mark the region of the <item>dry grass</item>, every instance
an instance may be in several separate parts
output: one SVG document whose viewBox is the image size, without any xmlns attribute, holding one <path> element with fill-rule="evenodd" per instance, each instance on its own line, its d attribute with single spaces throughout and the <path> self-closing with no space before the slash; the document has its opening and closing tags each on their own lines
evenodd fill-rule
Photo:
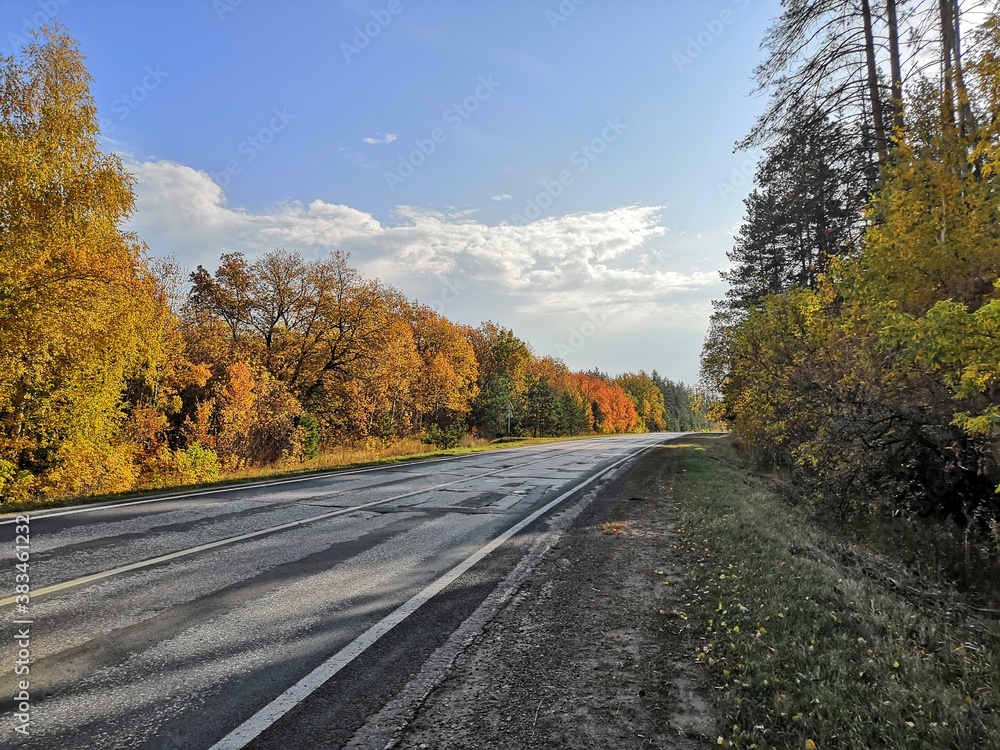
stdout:
<svg viewBox="0 0 1000 750">
<path fill-rule="evenodd" d="M 0 504 L 0 515 L 35 510 L 109 501 L 126 497 L 133 497 L 201 487 L 220 486 L 242 482 L 393 463 L 432 457 L 458 455 L 571 440 L 584 440 L 602 436 L 578 436 L 567 438 L 521 438 L 495 443 L 466 434 L 458 448 L 438 449 L 415 438 L 408 438 L 386 443 L 376 440 L 353 446 L 341 446 L 325 451 L 316 458 L 305 462 L 291 460 L 264 467 L 247 467 L 225 472 L 219 480 L 208 484 L 179 484 L 159 487 L 139 486 L 127 492 L 109 495 L 40 500 Z"/>
<path fill-rule="evenodd" d="M 622 521 L 610 521 L 600 524 L 600 528 L 601 532 L 607 535 L 625 535 L 631 533 L 631 526 L 628 522 Z"/>
<path fill-rule="evenodd" d="M 701 438 L 692 447 L 675 445 L 681 460 L 672 495 L 678 507 L 682 543 L 667 552 L 690 571 L 682 591 L 694 630 L 691 658 L 701 662 L 714 686 L 724 726 L 719 745 L 743 748 L 801 748 L 813 745 L 819 750 L 867 748 L 992 748 L 1000 746 L 1000 629 L 996 621 L 959 606 L 960 594 L 945 581 L 906 577 L 900 564 L 886 555 L 879 555 L 788 506 L 771 479 L 755 476 L 724 441 Z"/>
<path fill-rule="evenodd" d="M 379 441 L 371 441 L 367 445 L 349 446 L 340 446 L 322 453 L 314 459 L 302 462 L 290 461 L 273 466 L 263 467 L 249 467 L 225 473 L 223 481 L 239 481 L 271 477 L 280 472 L 316 472 L 378 463 L 395 459 L 411 458 L 440 453 L 440 452 L 414 438 L 410 438 L 384 444 Z"/>
</svg>

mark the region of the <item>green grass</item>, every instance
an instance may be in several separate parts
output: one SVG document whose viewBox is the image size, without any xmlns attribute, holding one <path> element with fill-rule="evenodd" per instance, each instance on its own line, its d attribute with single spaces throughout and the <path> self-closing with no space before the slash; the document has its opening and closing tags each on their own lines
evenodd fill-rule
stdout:
<svg viewBox="0 0 1000 750">
<path fill-rule="evenodd" d="M 287 465 L 249 468 L 225 474 L 219 481 L 196 484 L 182 484 L 150 488 L 138 487 L 128 492 L 80 497 L 37 499 L 20 502 L 0 502 L 0 516 L 39 510 L 107 502 L 123 499 L 156 496 L 202 488 L 224 487 L 242 483 L 386 465 L 438 457 L 453 456 L 557 442 L 607 437 L 609 435 L 586 435 L 582 436 L 551 438 L 506 438 L 488 443 L 481 443 L 448 449 L 437 449 L 413 439 L 400 441 L 380 449 L 343 448 L 322 454 L 315 459 L 291 467 Z"/>
<path fill-rule="evenodd" d="M 690 571 L 684 592 L 688 619 L 694 630 L 690 656 L 701 663 L 714 690 L 724 730 L 719 743 L 741 748 L 805 748 L 809 740 L 818 748 L 1000 748 L 1000 628 L 995 620 L 983 619 L 938 581 L 904 577 L 897 567 L 885 575 L 884 557 L 823 527 L 785 502 L 773 480 L 753 475 L 726 439 L 701 437 L 668 447 L 679 459 L 671 495 L 677 502 L 682 543 L 671 551 Z"/>
</svg>

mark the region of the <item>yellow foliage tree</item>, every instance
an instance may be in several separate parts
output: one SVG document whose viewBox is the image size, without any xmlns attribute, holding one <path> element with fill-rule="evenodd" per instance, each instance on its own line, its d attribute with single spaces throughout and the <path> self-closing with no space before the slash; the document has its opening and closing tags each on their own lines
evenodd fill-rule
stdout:
<svg viewBox="0 0 1000 750">
<path fill-rule="evenodd" d="M 130 444 L 123 438 L 123 392 L 129 381 L 149 376 L 162 356 L 162 317 L 154 280 L 143 262 L 143 243 L 119 227 L 135 206 L 131 179 L 116 156 L 102 154 L 97 146 L 98 124 L 82 54 L 60 26 L 43 28 L 19 57 L 0 57 L 0 459 L 15 467 L 21 489 L 53 496 L 125 490 L 137 477 Z"/>
<path fill-rule="evenodd" d="M 408 315 L 416 349 L 423 364 L 415 386 L 418 412 L 427 417 L 429 423 L 448 424 L 465 418 L 478 391 L 477 384 L 479 369 L 473 347 L 466 338 L 464 329 L 424 305 L 409 305 Z"/>
</svg>

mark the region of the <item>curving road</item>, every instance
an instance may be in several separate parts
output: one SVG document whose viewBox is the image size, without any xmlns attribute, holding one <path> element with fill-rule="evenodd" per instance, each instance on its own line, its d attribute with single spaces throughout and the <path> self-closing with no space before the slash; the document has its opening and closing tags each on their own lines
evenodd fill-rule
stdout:
<svg viewBox="0 0 1000 750">
<path fill-rule="evenodd" d="M 574 503 L 578 489 L 647 448 L 679 434 L 607 437 L 191 492 L 93 507 L 32 513 L 27 551 L 32 599 L 19 613 L 16 600 L 16 518 L 0 519 L 4 572 L 0 608 L 7 635 L 0 643 L 0 694 L 4 706 L 0 747 L 76 749 L 342 747 L 367 718 L 388 702 L 511 570 L 546 525 L 554 503 Z"/>
</svg>

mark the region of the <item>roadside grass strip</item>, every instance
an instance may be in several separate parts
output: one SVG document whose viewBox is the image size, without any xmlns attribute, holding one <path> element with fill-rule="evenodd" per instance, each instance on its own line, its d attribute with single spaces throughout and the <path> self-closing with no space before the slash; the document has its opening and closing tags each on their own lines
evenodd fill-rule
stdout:
<svg viewBox="0 0 1000 750">
<path fill-rule="evenodd" d="M 867 748 L 1000 748 L 1000 624 L 960 604 L 953 590 L 947 602 L 916 594 L 921 580 L 898 581 L 871 573 L 879 561 L 871 551 L 837 536 L 786 502 L 772 479 L 754 475 L 727 438 L 691 437 L 657 449 L 681 453 L 670 494 L 677 505 L 680 544 L 669 545 L 665 555 L 689 570 L 683 589 L 685 613 L 692 629 L 690 658 L 701 665 L 713 689 L 721 724 L 717 745 L 738 748 L 852 749 Z M 922 582 L 940 592 L 942 582 Z"/>
</svg>

